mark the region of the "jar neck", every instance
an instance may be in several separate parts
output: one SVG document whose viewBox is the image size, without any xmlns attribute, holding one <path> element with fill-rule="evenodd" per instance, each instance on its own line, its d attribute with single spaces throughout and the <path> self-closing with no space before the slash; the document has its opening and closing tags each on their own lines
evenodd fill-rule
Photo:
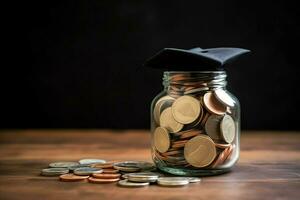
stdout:
<svg viewBox="0 0 300 200">
<path fill-rule="evenodd" d="M 225 88 L 227 84 L 226 78 L 227 76 L 225 71 L 165 71 L 163 77 L 163 82 L 164 88 L 169 94 L 171 93 L 177 95 L 191 94 L 203 91 L 214 90 L 220 88 L 226 89 Z"/>
</svg>

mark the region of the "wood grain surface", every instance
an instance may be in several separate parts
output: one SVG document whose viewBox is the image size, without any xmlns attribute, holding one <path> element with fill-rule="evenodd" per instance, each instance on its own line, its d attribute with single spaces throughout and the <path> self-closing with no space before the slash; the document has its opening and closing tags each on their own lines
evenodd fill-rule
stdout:
<svg viewBox="0 0 300 200">
<path fill-rule="evenodd" d="M 46 167 L 50 162 L 59 161 L 76 161 L 82 158 L 101 158 L 109 160 L 142 160 L 151 161 L 150 152 L 150 132 L 141 130 L 113 131 L 107 130 L 19 130 L 0 131 L 0 199 L 57 199 L 71 200 L 82 199 L 113 199 L 121 199 L 125 200 L 138 199 L 164 199 L 176 200 L 183 199 L 211 200 L 220 199 L 230 200 L 235 199 L 299 199 L 300 195 L 300 133 L 294 132 L 243 132 L 241 139 L 241 152 L 239 162 L 230 173 L 213 177 L 204 177 L 201 183 L 179 188 L 168 188 L 155 185 L 143 188 L 123 188 L 113 184 L 67 183 L 58 181 L 57 177 L 43 177 L 39 175 L 41 169 Z"/>
</svg>

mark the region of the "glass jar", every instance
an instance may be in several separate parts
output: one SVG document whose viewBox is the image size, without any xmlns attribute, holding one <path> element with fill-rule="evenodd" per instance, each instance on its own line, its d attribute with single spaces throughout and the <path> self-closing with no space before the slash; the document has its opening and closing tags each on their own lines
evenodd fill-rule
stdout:
<svg viewBox="0 0 300 200">
<path fill-rule="evenodd" d="M 226 90 L 226 71 L 168 71 L 164 73 L 163 80 L 164 90 L 155 97 L 151 105 L 151 135 L 152 157 L 155 164 L 159 169 L 170 174 L 186 176 L 204 176 L 221 174 L 230 171 L 239 158 L 240 130 L 240 106 L 237 98 Z"/>
</svg>

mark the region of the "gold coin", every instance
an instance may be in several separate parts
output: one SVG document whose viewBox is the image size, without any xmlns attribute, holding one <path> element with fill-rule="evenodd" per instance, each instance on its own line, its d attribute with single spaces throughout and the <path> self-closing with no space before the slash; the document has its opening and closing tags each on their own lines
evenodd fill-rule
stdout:
<svg viewBox="0 0 300 200">
<path fill-rule="evenodd" d="M 174 101 L 174 98 L 173 98 L 169 96 L 165 96 L 161 98 L 157 101 L 153 110 L 153 117 L 156 123 L 159 124 L 160 120 L 160 115 L 162 111 L 166 108 L 171 106 Z"/>
<path fill-rule="evenodd" d="M 174 117 L 175 120 L 183 124 L 188 124 L 193 122 L 199 117 L 201 110 L 200 106 L 201 106 L 199 101 L 195 98 L 190 96 L 184 95 L 186 96 L 182 96 L 175 100 L 175 101 L 172 106 L 172 113 Z"/>
<path fill-rule="evenodd" d="M 205 130 L 209 137 L 213 139 L 214 140 L 222 140 L 220 132 L 220 123 L 222 119 L 222 116 L 215 115 L 211 115 L 207 120 L 205 124 Z"/>
<path fill-rule="evenodd" d="M 235 127 L 235 123 L 232 117 L 228 115 L 225 115 L 222 120 L 220 124 L 221 135 L 225 142 L 230 143 L 232 143 L 235 137 L 236 128 Z"/>
<path fill-rule="evenodd" d="M 184 156 L 187 162 L 193 166 L 196 167 L 205 167 L 211 164 L 214 160 L 216 156 L 216 150 L 214 142 L 208 136 L 204 135 L 200 135 L 193 138 L 186 143 L 184 149 Z"/>
<path fill-rule="evenodd" d="M 220 115 L 221 115 L 225 114 L 227 107 L 224 105 L 219 101 L 217 99 L 212 92 L 207 92 L 204 96 L 203 100 L 205 108 L 210 112 L 213 114 Z"/>
<path fill-rule="evenodd" d="M 165 128 L 169 130 L 169 131 L 174 133 L 178 132 L 182 129 L 184 125 L 181 123 L 177 122 L 174 118 L 172 114 L 172 110 L 170 106 L 169 108 L 167 108 L 161 113 L 160 120 L 160 126 Z"/>
<path fill-rule="evenodd" d="M 154 132 L 154 145 L 157 150 L 162 153 L 164 153 L 169 150 L 170 144 L 170 137 L 167 129 L 162 127 L 157 127 Z"/>
</svg>

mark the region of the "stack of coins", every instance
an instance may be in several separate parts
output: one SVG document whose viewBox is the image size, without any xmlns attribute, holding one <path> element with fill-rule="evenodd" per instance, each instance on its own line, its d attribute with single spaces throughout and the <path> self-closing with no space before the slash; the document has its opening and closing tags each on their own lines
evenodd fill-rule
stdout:
<svg viewBox="0 0 300 200">
<path fill-rule="evenodd" d="M 167 95 L 160 98 L 154 103 L 153 114 L 154 123 L 153 134 L 153 154 L 154 160 L 157 165 L 181 168 L 202 169 L 214 169 L 224 167 L 230 160 L 233 156 L 236 145 L 237 126 L 235 120 L 235 108 L 236 102 L 222 87 L 218 87 L 218 81 L 220 81 L 220 85 L 224 84 L 225 75 L 220 73 L 219 77 L 204 77 L 205 81 L 198 78 L 191 77 L 191 74 L 178 73 L 171 76 L 166 76 L 169 78 L 168 82 Z M 215 86 L 211 90 L 211 85 Z"/>
<path fill-rule="evenodd" d="M 58 176 L 60 181 L 65 182 L 85 182 L 98 184 L 109 183 L 118 183 L 119 186 L 124 187 L 142 187 L 147 186 L 151 184 L 156 184 L 163 186 L 170 186 L 170 187 L 187 185 L 189 183 L 193 183 L 200 182 L 202 179 L 195 177 L 165 177 L 165 175 L 157 172 L 155 167 L 153 163 L 146 162 L 142 161 L 130 161 L 116 162 L 112 161 L 108 162 L 104 160 L 100 159 L 84 159 L 77 162 L 60 162 L 50 163 L 48 168 L 42 170 L 40 175 L 47 176 Z"/>
</svg>

